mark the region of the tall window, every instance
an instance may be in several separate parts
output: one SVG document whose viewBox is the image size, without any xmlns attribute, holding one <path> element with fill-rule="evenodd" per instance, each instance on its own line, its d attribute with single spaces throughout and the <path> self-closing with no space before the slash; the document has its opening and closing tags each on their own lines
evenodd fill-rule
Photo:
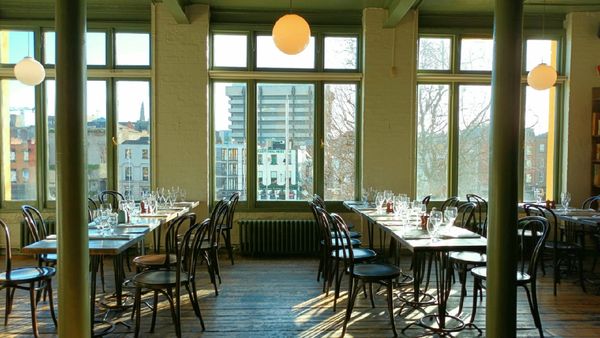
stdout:
<svg viewBox="0 0 600 338">
<path fill-rule="evenodd" d="M 417 133 L 417 197 L 431 194 L 437 201 L 456 195 L 463 199 L 466 194 L 474 193 L 488 199 L 491 95 L 490 78 L 493 53 L 493 42 L 490 38 L 449 36 L 423 36 L 419 38 Z M 522 200 L 533 200 L 533 188 L 545 188 L 551 194 L 554 176 L 554 125 L 556 105 L 556 87 L 545 91 L 532 90 L 524 84 L 525 120 L 523 152 L 524 156 L 522 163 L 523 176 L 522 183 Z M 524 70 L 529 70 L 542 61 L 550 63 L 556 68 L 558 45 L 557 40 L 526 40 L 526 66 Z M 438 83 L 435 73 L 447 72 L 446 83 Z M 459 60 L 455 66 L 451 60 Z M 473 83 L 475 77 L 478 83 Z"/>
<path fill-rule="evenodd" d="M 86 33 L 87 66 L 94 69 L 94 77 L 87 81 L 87 105 L 86 109 L 87 123 L 87 178 L 89 195 L 94 198 L 101 190 L 112 189 L 123 190 L 123 185 L 119 185 L 118 176 L 125 171 L 112 170 L 121 166 L 117 147 L 112 147 L 113 140 L 121 144 L 126 135 L 127 140 L 139 140 L 149 135 L 148 129 L 150 116 L 149 95 L 149 80 L 140 80 L 150 77 L 150 34 L 146 32 L 123 32 L 107 27 L 102 29 L 95 29 Z M 27 201 L 38 206 L 52 206 L 56 197 L 56 84 L 49 71 L 46 79 L 41 85 L 34 87 L 25 86 L 10 78 L 0 78 L 0 116 L 4 127 L 0 132 L 2 138 L 11 141 L 3 143 L 0 177 L 2 207 L 15 205 L 11 201 Z M 52 69 L 56 63 L 55 32 L 41 27 L 15 30 L 0 29 L 0 63 L 3 68 L 12 68 L 14 64 L 27 55 L 35 56 L 48 69 Z M 136 165 L 141 161 L 149 168 L 149 137 L 146 137 L 146 153 L 137 145 L 133 147 L 130 160 L 132 165 L 131 177 L 142 181 L 141 167 Z M 136 74 L 136 80 L 121 80 L 115 75 L 114 68 L 120 68 Z M 140 189 L 133 185 L 130 192 L 132 196 L 138 198 Z M 138 105 L 132 114 L 131 102 L 136 99 Z M 142 189 L 149 189 L 150 183 L 147 178 Z M 143 100 L 145 112 L 140 115 L 140 104 Z M 41 98 L 40 105 L 36 107 L 36 97 Z M 40 55 L 36 55 L 40 49 L 44 52 Z M 137 118 L 129 118 L 133 113 Z"/>
<path fill-rule="evenodd" d="M 282 205 L 300 207 L 300 203 L 282 203 L 305 201 L 317 193 L 329 200 L 345 200 L 354 198 L 357 184 L 357 141 L 359 61 L 359 38 L 356 32 L 346 34 L 322 32 L 312 37 L 304 52 L 292 56 L 284 54 L 276 48 L 270 35 L 262 31 L 231 32 L 216 30 L 211 37 L 211 67 L 220 71 L 212 78 L 213 136 L 213 163 L 214 200 L 230 195 L 232 185 L 250 207 Z M 237 152 L 235 158 L 223 156 L 223 148 Z M 317 52 L 317 46 L 323 46 L 322 52 Z M 238 81 L 228 80 L 240 76 Z M 235 161 L 235 166 L 225 162 Z"/>
</svg>

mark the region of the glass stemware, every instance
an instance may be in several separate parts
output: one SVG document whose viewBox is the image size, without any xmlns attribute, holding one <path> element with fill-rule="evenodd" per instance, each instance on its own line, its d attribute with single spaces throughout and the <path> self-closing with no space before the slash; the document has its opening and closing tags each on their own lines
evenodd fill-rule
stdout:
<svg viewBox="0 0 600 338">
<path fill-rule="evenodd" d="M 380 192 L 378 192 L 375 199 L 375 202 L 378 214 L 379 213 L 381 213 L 383 209 L 383 203 L 385 200 L 384 194 Z"/>
<path fill-rule="evenodd" d="M 436 210 L 432 210 L 429 216 L 427 226 L 427 230 L 429 235 L 434 242 L 438 240 L 439 230 L 440 225 L 442 222 L 443 216 L 441 211 Z"/>
<path fill-rule="evenodd" d="M 571 201 L 571 194 L 568 192 L 562 192 L 561 195 L 561 204 L 563 208 L 566 211 L 568 209 L 570 201 Z"/>
<path fill-rule="evenodd" d="M 457 207 L 448 207 L 444 210 L 444 214 L 445 228 L 447 228 L 451 227 L 454 223 L 454 222 L 457 217 L 458 210 Z"/>
</svg>

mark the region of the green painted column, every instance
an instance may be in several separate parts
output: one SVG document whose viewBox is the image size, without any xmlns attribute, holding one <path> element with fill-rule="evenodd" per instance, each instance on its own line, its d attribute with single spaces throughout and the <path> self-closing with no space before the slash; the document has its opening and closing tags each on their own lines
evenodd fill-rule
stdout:
<svg viewBox="0 0 600 338">
<path fill-rule="evenodd" d="M 89 262 L 87 223 L 86 151 L 86 68 L 85 45 L 86 17 L 86 0 L 56 0 L 56 145 L 57 167 L 57 211 L 58 233 L 58 294 L 59 322 L 58 331 L 60 337 L 88 337 L 91 333 Z"/>
<path fill-rule="evenodd" d="M 518 215 L 517 209 L 518 195 L 518 171 L 521 61 L 522 50 L 523 4 L 522 0 L 496 0 L 494 22 L 494 57 L 492 77 L 492 97 L 490 159 L 490 178 L 488 246 L 487 250 L 488 258 L 487 302 L 486 321 L 486 337 L 508 338 L 516 336 L 516 259 L 517 235 L 516 226 Z"/>
</svg>

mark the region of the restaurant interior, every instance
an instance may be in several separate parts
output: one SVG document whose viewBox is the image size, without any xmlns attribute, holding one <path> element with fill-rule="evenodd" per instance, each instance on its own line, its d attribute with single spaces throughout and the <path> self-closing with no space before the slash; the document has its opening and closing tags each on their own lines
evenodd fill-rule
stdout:
<svg viewBox="0 0 600 338">
<path fill-rule="evenodd" d="M 448 336 L 469 337 L 598 337 L 600 229 L 600 3 L 592 0 L 77 0 L 1 0 L 0 7 L 0 310 L 5 314 L 0 336 L 85 336 L 404 337 Z"/>
</svg>

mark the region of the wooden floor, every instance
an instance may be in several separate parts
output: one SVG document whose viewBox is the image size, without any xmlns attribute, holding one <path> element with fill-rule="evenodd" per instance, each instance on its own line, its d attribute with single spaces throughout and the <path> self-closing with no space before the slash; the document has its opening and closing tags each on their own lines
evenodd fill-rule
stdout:
<svg viewBox="0 0 600 338">
<path fill-rule="evenodd" d="M 346 303 L 346 280 L 337 313 L 332 311 L 332 292 L 328 297 L 321 293 L 321 285 L 316 280 L 317 259 L 254 259 L 238 257 L 234 266 L 230 265 L 226 257 L 222 256 L 222 282 L 219 296 L 215 297 L 205 270 L 201 268 L 200 303 L 207 330 L 203 333 L 186 296 L 182 310 L 182 323 L 184 337 L 340 337 Z M 558 296 L 553 296 L 550 276 L 542 277 L 538 290 L 540 297 L 539 302 L 545 337 L 600 337 L 600 295 L 586 294 L 571 280 L 565 280 L 559 287 Z M 372 309 L 368 300 L 362 297 L 358 298 L 347 333 L 347 337 L 393 337 L 386 307 L 386 300 L 383 289 L 375 299 L 376 308 Z M 31 336 L 30 312 L 27 291 L 16 291 L 17 299 L 7 327 L 0 325 L 0 337 Z M 151 317 L 149 309 L 143 307 L 142 320 L 142 337 L 174 337 L 175 333 L 167 303 L 160 302 L 156 333 L 148 333 Z M 518 316 L 518 337 L 538 337 L 527 303 L 525 292 L 519 289 Z M 400 336 L 413 337 L 424 334 L 423 330 L 408 330 L 404 336 L 399 330 L 422 316 L 424 312 L 433 313 L 434 307 L 427 308 L 423 311 L 405 310 L 399 315 L 400 300 L 396 299 L 396 323 Z M 49 337 L 57 335 L 49 315 L 47 303 L 41 302 L 38 316 L 40 321 L 39 329 L 42 336 Z M 132 330 L 118 323 L 110 337 L 132 337 Z M 449 302 L 450 313 L 455 314 L 458 302 L 457 293 L 459 284 L 455 284 Z M 485 331 L 485 306 L 479 306 L 475 323 Z M 131 324 L 129 311 L 120 314 L 110 314 L 111 318 Z M 454 335 L 460 337 L 471 337 L 477 335 L 475 330 L 466 330 Z M 16 265 L 32 264 L 33 260 L 20 258 Z M 3 315 L 5 292 L 0 292 L 0 304 Z M 104 266 L 109 269 L 112 265 L 107 261 Z M 469 297 L 466 304 L 469 309 L 471 302 Z M 112 283 L 108 284 L 107 289 L 112 289 Z M 112 275 L 110 269 L 107 274 Z"/>
</svg>

